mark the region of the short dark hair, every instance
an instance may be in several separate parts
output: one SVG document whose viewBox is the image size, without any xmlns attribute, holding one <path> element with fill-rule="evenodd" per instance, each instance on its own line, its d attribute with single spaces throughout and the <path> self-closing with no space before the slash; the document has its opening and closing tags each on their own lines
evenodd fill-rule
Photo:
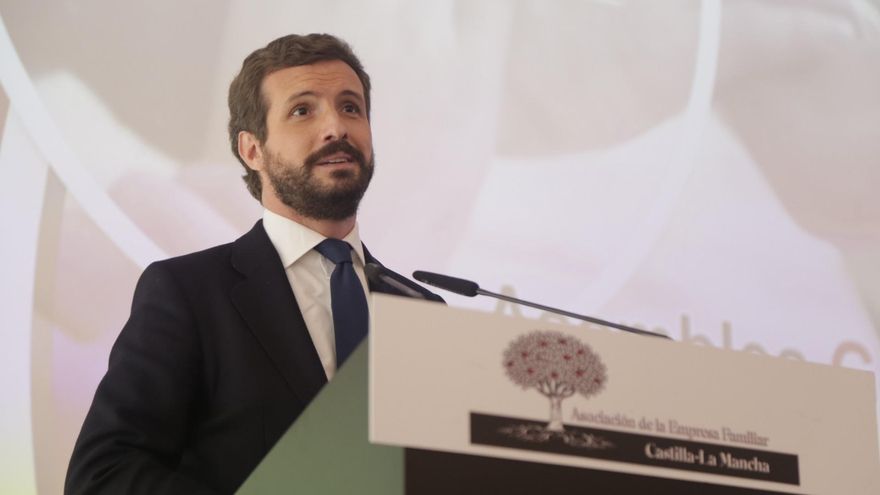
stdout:
<svg viewBox="0 0 880 495">
<path fill-rule="evenodd" d="M 361 63 L 346 42 L 330 34 L 309 34 L 307 35 L 289 35 L 276 39 L 264 47 L 254 51 L 244 60 L 241 70 L 230 85 L 228 97 L 230 116 L 228 128 L 231 147 L 233 153 L 245 169 L 244 180 L 250 193 L 260 202 L 263 188 L 258 173 L 249 168 L 238 152 L 238 136 L 241 131 L 251 132 L 261 144 L 265 143 L 268 134 L 267 117 L 269 103 L 262 93 L 261 86 L 265 77 L 277 70 L 331 60 L 341 60 L 352 68 L 363 85 L 367 117 L 370 113 L 370 80 Z"/>
</svg>

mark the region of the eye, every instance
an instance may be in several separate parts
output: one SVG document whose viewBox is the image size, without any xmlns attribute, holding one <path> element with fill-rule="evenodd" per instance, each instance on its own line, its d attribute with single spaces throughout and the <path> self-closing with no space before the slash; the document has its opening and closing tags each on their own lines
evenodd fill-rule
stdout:
<svg viewBox="0 0 880 495">
<path fill-rule="evenodd" d="M 359 114 L 361 113 L 360 106 L 354 103 L 348 102 L 350 103 L 345 103 L 342 107 L 342 112 L 346 113 L 355 114 Z"/>
<path fill-rule="evenodd" d="M 299 105 L 292 108 L 289 114 L 291 117 L 298 116 L 296 117 L 308 115 L 310 111 L 309 107 L 305 105 Z"/>
</svg>

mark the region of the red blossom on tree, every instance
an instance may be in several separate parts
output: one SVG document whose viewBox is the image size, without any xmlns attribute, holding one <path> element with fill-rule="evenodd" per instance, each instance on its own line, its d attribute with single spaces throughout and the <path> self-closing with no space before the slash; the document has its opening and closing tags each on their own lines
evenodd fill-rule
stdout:
<svg viewBox="0 0 880 495">
<path fill-rule="evenodd" d="M 547 430 L 559 431 L 563 430 L 561 410 L 561 401 L 577 393 L 586 398 L 598 393 L 603 387 L 607 379 L 605 366 L 589 346 L 560 332 L 552 331 L 535 331 L 520 337 L 511 344 L 504 353 L 503 362 L 507 376 L 515 383 L 526 389 L 534 388 L 551 401 L 550 421 Z"/>
</svg>

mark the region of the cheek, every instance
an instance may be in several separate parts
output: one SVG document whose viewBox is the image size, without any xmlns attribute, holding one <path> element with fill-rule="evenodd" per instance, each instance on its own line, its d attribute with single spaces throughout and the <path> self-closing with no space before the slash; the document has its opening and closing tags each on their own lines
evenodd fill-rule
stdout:
<svg viewBox="0 0 880 495">
<path fill-rule="evenodd" d="M 365 125 L 363 128 L 358 130 L 357 138 L 360 149 L 368 155 L 372 153 L 372 138 L 371 129 L 369 125 Z"/>
<path fill-rule="evenodd" d="M 282 138 L 276 138 L 270 148 L 277 153 L 281 157 L 288 161 L 293 160 L 299 162 L 309 154 L 313 148 L 313 144 L 299 136 L 292 134 Z"/>
</svg>

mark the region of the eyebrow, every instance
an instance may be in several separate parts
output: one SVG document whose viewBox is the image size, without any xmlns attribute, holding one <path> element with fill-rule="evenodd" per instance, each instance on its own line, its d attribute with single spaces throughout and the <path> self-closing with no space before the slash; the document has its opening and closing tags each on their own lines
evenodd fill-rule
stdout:
<svg viewBox="0 0 880 495">
<path fill-rule="evenodd" d="M 340 94 L 342 95 L 349 96 L 353 97 L 357 99 L 361 102 L 365 101 L 364 100 L 363 96 L 359 93 L 355 91 L 351 90 L 343 90 Z"/>
<path fill-rule="evenodd" d="M 309 90 L 293 94 L 287 98 L 286 103 L 290 103 L 299 98 L 306 96 L 317 96 L 316 92 Z M 340 95 L 353 97 L 357 99 L 361 102 L 364 102 L 364 97 L 359 93 L 355 91 L 346 89 L 340 92 Z"/>
<path fill-rule="evenodd" d="M 286 103 L 289 103 L 295 100 L 304 96 L 317 96 L 315 95 L 317 94 L 312 91 L 305 91 L 297 93 L 291 95 L 287 98 Z"/>
</svg>

